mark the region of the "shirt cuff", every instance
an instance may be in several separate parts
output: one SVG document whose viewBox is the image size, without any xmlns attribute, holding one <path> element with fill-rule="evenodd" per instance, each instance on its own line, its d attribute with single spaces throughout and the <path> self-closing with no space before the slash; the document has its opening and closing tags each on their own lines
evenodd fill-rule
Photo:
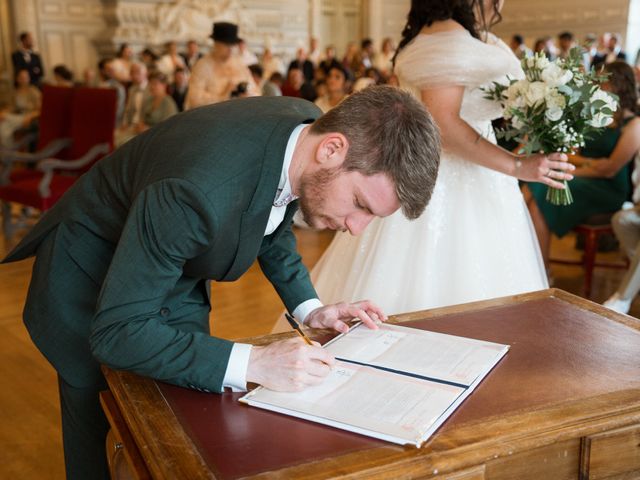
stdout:
<svg viewBox="0 0 640 480">
<path fill-rule="evenodd" d="M 299 318 L 302 322 L 304 324 L 307 316 L 315 309 L 323 306 L 323 304 L 320 300 L 316 298 L 312 298 L 301 303 L 293 312 L 294 317 Z"/>
<path fill-rule="evenodd" d="M 247 391 L 246 381 L 246 377 L 252 345 L 239 343 L 234 343 L 229 359 L 229 360 L 223 381 L 223 387 L 230 387 L 234 392 Z"/>
</svg>

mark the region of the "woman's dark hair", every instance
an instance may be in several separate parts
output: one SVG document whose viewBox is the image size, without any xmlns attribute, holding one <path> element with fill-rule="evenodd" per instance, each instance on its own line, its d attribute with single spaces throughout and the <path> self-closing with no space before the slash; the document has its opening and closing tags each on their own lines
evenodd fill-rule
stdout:
<svg viewBox="0 0 640 480">
<path fill-rule="evenodd" d="M 123 43 L 118 50 L 117 54 L 117 58 L 121 58 L 123 53 L 129 46 L 129 44 L 127 43 Z"/>
<path fill-rule="evenodd" d="M 156 61 L 158 60 L 158 56 L 153 50 L 149 48 L 145 48 L 141 53 L 141 55 L 145 55 L 149 56 L 152 60 L 152 61 Z"/>
<path fill-rule="evenodd" d="M 168 77 L 164 73 L 156 71 L 153 72 L 148 75 L 148 80 L 150 81 L 154 80 L 164 84 L 168 84 Z"/>
<path fill-rule="evenodd" d="M 56 75 L 60 77 L 64 80 L 69 82 L 73 81 L 73 73 L 64 65 L 61 64 L 54 67 L 53 72 Z"/>
<path fill-rule="evenodd" d="M 618 96 L 618 108 L 614 115 L 615 125 L 620 126 L 623 119 L 625 109 L 638 114 L 638 95 L 635 76 L 633 68 L 623 61 L 617 61 L 604 65 L 604 72 L 610 74 L 607 81 L 611 87 L 610 90 Z"/>
<path fill-rule="evenodd" d="M 474 38 L 480 38 L 478 27 L 482 30 L 488 30 L 502 19 L 499 10 L 499 0 L 492 0 L 493 10 L 492 15 L 487 15 L 484 8 L 484 0 L 412 0 L 410 11 L 407 18 L 407 22 L 402 33 L 402 37 L 392 61 L 394 65 L 399 52 L 416 37 L 424 26 L 431 26 L 434 22 L 452 19 L 464 27 Z M 479 18 L 474 15 L 477 10 Z"/>
</svg>

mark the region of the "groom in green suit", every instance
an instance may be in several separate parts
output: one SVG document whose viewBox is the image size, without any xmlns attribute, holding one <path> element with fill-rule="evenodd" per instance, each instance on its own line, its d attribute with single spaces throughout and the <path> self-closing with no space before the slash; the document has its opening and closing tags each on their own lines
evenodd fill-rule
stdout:
<svg viewBox="0 0 640 480">
<path fill-rule="evenodd" d="M 417 218 L 428 204 L 437 174 L 439 146 L 438 132 L 422 105 L 405 92 L 389 87 L 374 87 L 355 94 L 321 118 L 317 106 L 299 99 L 270 97 L 235 100 L 180 113 L 127 143 L 86 173 L 3 261 L 8 262 L 36 256 L 23 318 L 34 342 L 58 372 L 67 478 L 96 479 L 108 476 L 103 445 L 108 425 L 98 403 L 98 391 L 107 388 L 99 364 L 205 392 L 221 392 L 225 386 L 243 390 L 250 381 L 277 390 L 298 390 L 320 382 L 327 375 L 334 360 L 324 349 L 294 339 L 257 348 L 209 336 L 209 280 L 233 281 L 243 274 L 256 259 L 288 309 L 309 326 L 348 330 L 345 321 L 357 317 L 371 327 L 385 315 L 371 302 L 322 306 L 297 253 L 291 223 L 298 204 L 309 225 L 358 233 L 376 216 L 388 216 L 400 208 L 408 218 Z"/>
</svg>

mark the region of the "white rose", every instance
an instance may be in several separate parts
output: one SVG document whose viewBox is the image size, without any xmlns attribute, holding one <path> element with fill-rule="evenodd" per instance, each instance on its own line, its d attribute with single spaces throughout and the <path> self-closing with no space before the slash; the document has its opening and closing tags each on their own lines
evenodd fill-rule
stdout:
<svg viewBox="0 0 640 480">
<path fill-rule="evenodd" d="M 525 102 L 522 96 L 522 92 L 528 88 L 529 81 L 525 80 L 520 80 L 515 82 L 509 86 L 506 92 L 506 107 L 516 109 L 521 109 L 525 106 Z"/>
<path fill-rule="evenodd" d="M 553 121 L 557 121 L 561 118 L 563 113 L 563 109 L 555 106 L 548 108 L 545 113 L 545 116 L 548 120 Z"/>
<path fill-rule="evenodd" d="M 590 96 L 590 102 L 593 103 L 598 100 L 604 101 L 606 105 L 604 105 L 612 111 L 617 111 L 617 102 L 614 98 L 604 91 L 599 88 Z"/>
<path fill-rule="evenodd" d="M 534 107 L 538 105 L 544 101 L 547 91 L 547 86 L 542 82 L 531 82 L 528 87 L 523 93 L 524 98 L 526 103 L 528 107 Z"/>
<path fill-rule="evenodd" d="M 545 55 L 535 56 L 535 65 L 537 69 L 544 70 L 551 63 Z"/>
<path fill-rule="evenodd" d="M 542 70 L 541 75 L 541 79 L 551 87 L 555 87 L 566 84 L 573 78 L 573 74 L 570 70 L 566 70 L 558 66 L 557 64 L 548 62 L 548 65 Z"/>
<path fill-rule="evenodd" d="M 593 117 L 588 123 L 592 126 L 598 128 L 605 127 L 612 123 L 613 119 L 610 115 L 605 114 L 601 112 L 597 112 Z"/>
<path fill-rule="evenodd" d="M 510 120 L 512 127 L 518 130 L 522 129 L 524 126 L 524 125 L 519 117 L 515 116 L 513 116 Z"/>
<path fill-rule="evenodd" d="M 546 118 L 551 121 L 558 121 L 562 116 L 566 105 L 566 101 L 565 97 L 561 94 L 554 88 L 549 88 L 545 97 L 545 102 L 547 109 L 545 113 Z"/>
</svg>

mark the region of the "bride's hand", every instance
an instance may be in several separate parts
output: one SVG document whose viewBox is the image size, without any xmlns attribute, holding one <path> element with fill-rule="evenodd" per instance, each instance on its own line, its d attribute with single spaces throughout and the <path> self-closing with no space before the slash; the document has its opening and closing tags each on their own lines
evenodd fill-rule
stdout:
<svg viewBox="0 0 640 480">
<path fill-rule="evenodd" d="M 575 171 L 575 166 L 568 162 L 568 158 L 566 154 L 560 153 L 554 153 L 549 155 L 539 154 L 535 154 L 516 158 L 516 167 L 515 176 L 520 179 L 526 181 L 543 183 L 551 187 L 564 189 L 563 180 L 572 180 L 573 176 L 570 172 Z"/>
</svg>

